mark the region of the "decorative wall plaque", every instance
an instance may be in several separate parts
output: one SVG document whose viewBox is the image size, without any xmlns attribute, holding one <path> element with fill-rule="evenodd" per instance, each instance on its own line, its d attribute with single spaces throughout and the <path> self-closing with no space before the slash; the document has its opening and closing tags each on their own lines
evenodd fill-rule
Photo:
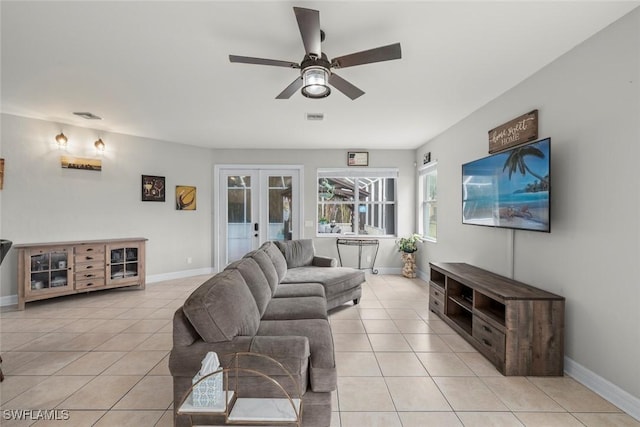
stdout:
<svg viewBox="0 0 640 427">
<path fill-rule="evenodd" d="M 502 151 L 508 148 L 516 146 L 528 142 L 538 140 L 538 110 L 534 110 L 493 129 L 488 132 L 489 142 L 489 152 L 490 154 Z"/>
</svg>

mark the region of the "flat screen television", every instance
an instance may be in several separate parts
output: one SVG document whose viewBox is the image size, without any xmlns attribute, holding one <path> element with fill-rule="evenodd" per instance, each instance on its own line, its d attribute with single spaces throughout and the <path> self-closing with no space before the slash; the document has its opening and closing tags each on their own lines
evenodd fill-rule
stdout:
<svg viewBox="0 0 640 427">
<path fill-rule="evenodd" d="M 550 138 L 548 138 L 520 146 L 477 160 L 462 165 L 462 223 L 467 224 L 546 232 L 550 232 Z"/>
</svg>

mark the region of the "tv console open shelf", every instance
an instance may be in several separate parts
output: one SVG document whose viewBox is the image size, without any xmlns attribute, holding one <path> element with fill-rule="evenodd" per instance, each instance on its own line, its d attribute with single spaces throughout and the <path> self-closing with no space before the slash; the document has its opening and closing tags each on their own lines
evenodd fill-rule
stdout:
<svg viewBox="0 0 640 427">
<path fill-rule="evenodd" d="M 551 293 L 464 263 L 430 263 L 429 308 L 493 363 L 503 375 L 534 376 L 562 376 L 564 352 L 564 298 Z"/>
</svg>

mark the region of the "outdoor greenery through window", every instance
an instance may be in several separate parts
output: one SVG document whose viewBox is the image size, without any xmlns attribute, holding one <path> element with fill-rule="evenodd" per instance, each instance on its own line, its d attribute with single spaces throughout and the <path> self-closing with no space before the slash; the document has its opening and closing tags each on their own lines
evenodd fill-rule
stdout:
<svg viewBox="0 0 640 427">
<path fill-rule="evenodd" d="M 433 163 L 423 167 L 419 171 L 419 183 L 421 203 L 420 205 L 421 221 L 421 233 L 424 238 L 435 242 L 437 238 L 437 164 Z"/>
<path fill-rule="evenodd" d="M 361 236 L 365 235 L 384 236 L 396 236 L 396 190 L 398 173 L 397 169 L 368 169 L 364 170 L 342 169 L 318 169 L 317 230 L 319 235 L 348 235 Z"/>
</svg>

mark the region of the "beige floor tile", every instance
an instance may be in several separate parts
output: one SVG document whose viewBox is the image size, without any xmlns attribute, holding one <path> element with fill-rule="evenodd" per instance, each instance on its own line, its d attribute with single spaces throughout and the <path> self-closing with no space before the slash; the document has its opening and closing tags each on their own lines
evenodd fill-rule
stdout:
<svg viewBox="0 0 640 427">
<path fill-rule="evenodd" d="M 390 318 L 394 320 L 420 320 L 420 318 L 416 312 L 412 309 L 403 309 L 387 308 L 386 310 Z"/>
<path fill-rule="evenodd" d="M 146 350 L 171 350 L 173 346 L 173 337 L 171 333 L 155 333 L 146 340 L 133 349 L 137 351 Z"/>
<path fill-rule="evenodd" d="M 174 415 L 172 410 L 167 410 L 169 411 L 165 411 L 154 427 L 174 427 Z"/>
<path fill-rule="evenodd" d="M 339 406 L 338 397 L 338 391 L 336 390 L 332 392 L 331 393 L 331 399 L 332 411 L 338 411 L 340 410 Z"/>
<path fill-rule="evenodd" d="M 534 385 L 526 377 L 487 377 L 482 380 L 502 401 L 511 411 L 518 412 L 564 412 L 564 409 Z"/>
<path fill-rule="evenodd" d="M 342 306 L 328 312 L 330 319 L 341 319 L 346 320 L 350 319 L 352 320 L 356 320 L 360 319 L 360 312 L 357 308 L 345 306 Z"/>
<path fill-rule="evenodd" d="M 570 412 L 619 412 L 619 409 L 598 395 L 581 384 L 569 377 L 529 377 L 530 381 L 553 399 L 565 409 Z"/>
<path fill-rule="evenodd" d="M 85 352 L 42 352 L 41 355 L 22 365 L 13 372 L 16 375 L 52 375 L 70 363 L 82 356 Z"/>
<path fill-rule="evenodd" d="M 369 340 L 374 351 L 387 352 L 404 352 L 411 351 L 411 348 L 401 333 L 378 333 L 369 335 Z"/>
<path fill-rule="evenodd" d="M 602 426 L 613 427 L 640 427 L 640 421 L 636 420 L 627 414 L 619 413 L 574 413 L 573 415 L 583 423 L 586 427 L 598 427 Z"/>
<path fill-rule="evenodd" d="M 96 411 L 74 410 L 68 410 L 68 419 L 64 420 L 41 420 L 32 425 L 35 427 L 82 427 L 93 426 L 105 413 L 105 411 Z"/>
<path fill-rule="evenodd" d="M 3 409 L 53 409 L 64 400 L 93 379 L 91 376 L 51 376 L 37 384 L 3 405 Z"/>
<path fill-rule="evenodd" d="M 164 376 L 171 375 L 170 371 L 168 367 L 169 356 L 167 356 L 161 360 L 154 368 L 149 371 L 147 375 L 149 376 L 156 375 Z"/>
<path fill-rule="evenodd" d="M 372 349 L 367 334 L 342 334 L 334 333 L 333 335 L 334 345 L 335 351 L 372 351 Z"/>
<path fill-rule="evenodd" d="M 72 362 L 56 373 L 56 375 L 99 375 L 106 369 L 126 354 L 126 352 L 89 352 Z"/>
<path fill-rule="evenodd" d="M 439 334 L 440 338 L 455 352 L 461 353 L 462 352 L 478 352 L 475 348 L 459 335 L 455 334 Z"/>
<path fill-rule="evenodd" d="M 13 350 L 20 351 L 38 351 L 42 352 L 49 351 L 58 351 L 65 348 L 71 341 L 81 334 L 75 333 L 64 333 L 52 332 L 35 339 L 26 344 L 16 348 Z"/>
<path fill-rule="evenodd" d="M 333 411 L 331 415 L 331 418 L 330 427 L 341 427 L 341 423 L 340 414 L 341 413 Z"/>
<path fill-rule="evenodd" d="M 425 319 L 431 328 L 435 333 L 442 334 L 455 334 L 456 332 L 443 321 L 441 320 L 435 315 L 431 312 L 430 318 Z"/>
<path fill-rule="evenodd" d="M 390 298 L 381 300 L 380 302 L 383 307 L 387 309 L 410 309 L 412 308 L 410 300 L 401 299 L 395 294 L 391 295 L 397 298 Z"/>
<path fill-rule="evenodd" d="M 2 335 L 0 341 L 0 351 L 4 352 L 11 351 L 19 347 L 29 343 L 34 340 L 46 334 L 43 332 L 5 332 L 5 328 L 3 326 Z"/>
<path fill-rule="evenodd" d="M 364 320 L 364 319 L 371 320 L 390 319 L 390 318 L 385 309 L 381 308 L 361 308 L 360 306 L 359 310 L 360 314 L 360 318 Z"/>
<path fill-rule="evenodd" d="M 148 333 L 121 333 L 114 336 L 102 344 L 95 348 L 95 351 L 131 351 L 145 341 L 150 338 L 152 334 Z"/>
<path fill-rule="evenodd" d="M 445 398 L 431 378 L 425 377 L 384 377 L 387 384 L 397 411 L 452 411 Z"/>
<path fill-rule="evenodd" d="M 456 412 L 401 412 L 399 413 L 403 427 L 423 427 L 427 426 L 442 427 L 463 427 L 463 424 L 459 420 L 455 413 Z"/>
<path fill-rule="evenodd" d="M 431 376 L 436 377 L 448 377 L 459 376 L 461 377 L 476 376 L 459 357 L 454 353 L 417 353 L 417 356 L 425 367 Z"/>
<path fill-rule="evenodd" d="M 431 329 L 426 322 L 420 319 L 395 319 L 394 322 L 396 326 L 400 331 L 401 333 L 408 334 L 425 334 L 434 333 Z"/>
<path fill-rule="evenodd" d="M 173 319 L 176 309 L 171 307 L 164 307 L 155 311 L 148 316 L 147 319 L 164 319 L 169 320 Z M 166 306 L 167 302 L 165 302 Z"/>
<path fill-rule="evenodd" d="M 460 419 L 465 427 L 523 427 L 523 424 L 510 412 L 457 412 L 457 415 Z"/>
<path fill-rule="evenodd" d="M 347 411 L 394 411 L 395 408 L 383 377 L 338 377 L 338 396 L 340 409 L 342 412 Z"/>
<path fill-rule="evenodd" d="M 413 352 L 376 352 L 375 355 L 378 361 L 382 373 L 385 377 L 400 376 L 425 376 L 429 375 Z"/>
<path fill-rule="evenodd" d="M 338 376 L 348 376 L 352 377 L 367 376 L 382 376 L 379 366 L 374 353 L 370 352 L 335 352 L 335 358 Z"/>
<path fill-rule="evenodd" d="M 171 376 L 146 376 L 131 389 L 113 408 L 119 410 L 133 409 L 138 410 L 166 410 L 173 401 L 173 384 Z"/>
<path fill-rule="evenodd" d="M 108 320 L 104 319 L 88 319 L 86 318 L 79 321 L 75 321 L 68 324 L 57 329 L 56 332 L 82 333 L 90 331 L 100 325 L 104 324 Z"/>
<path fill-rule="evenodd" d="M 491 362 L 488 361 L 484 356 L 477 352 L 473 353 L 468 353 L 457 353 L 458 357 L 478 376 L 502 376 L 502 375 Z"/>
<path fill-rule="evenodd" d="M 64 349 L 67 351 L 90 351 L 112 338 L 116 334 L 112 333 L 103 333 L 87 332 L 89 333 L 84 333 L 73 339 L 69 343 L 65 345 Z"/>
<path fill-rule="evenodd" d="M 166 356 L 170 352 L 166 351 L 131 351 L 104 371 L 103 375 L 145 375 L 158 364 L 158 362 Z"/>
<path fill-rule="evenodd" d="M 87 316 L 88 318 L 95 319 L 114 319 L 118 316 L 128 310 L 126 308 L 110 307 L 106 307 L 95 311 Z M 119 332 L 118 330 L 114 332 Z"/>
<path fill-rule="evenodd" d="M 543 412 L 518 412 L 513 414 L 527 427 L 583 427 L 583 424 L 571 414 L 565 412 L 561 413 Z"/>
<path fill-rule="evenodd" d="M 137 322 L 137 319 L 110 319 L 94 327 L 91 331 L 97 333 L 101 332 L 108 333 L 119 333 L 126 329 L 132 325 Z"/>
<path fill-rule="evenodd" d="M 341 427 L 403 427 L 396 412 L 341 412 L 340 416 L 341 420 Z"/>
<path fill-rule="evenodd" d="M 474 377 L 437 377 L 433 379 L 455 411 L 507 411 L 508 409 L 490 389 L 484 384 L 480 378 Z"/>
<path fill-rule="evenodd" d="M 383 307 L 379 300 L 375 299 L 365 299 L 363 298 L 359 303 L 357 306 L 363 308 L 383 308 Z"/>
<path fill-rule="evenodd" d="M 5 352 L 1 354 L 3 359 L 2 366 L 2 370 L 5 375 L 10 375 L 18 368 L 28 362 L 42 355 L 40 352 Z"/>
<path fill-rule="evenodd" d="M 331 328 L 333 333 L 356 333 L 360 334 L 365 333 L 365 329 L 361 320 L 344 319 L 331 319 Z"/>
<path fill-rule="evenodd" d="M 158 309 L 152 308 L 128 308 L 128 309 L 116 317 L 116 319 L 143 319 L 152 314 L 152 313 Z"/>
<path fill-rule="evenodd" d="M 153 333 L 157 331 L 168 324 L 170 320 L 162 319 L 143 319 L 145 320 L 140 320 L 123 331 L 123 333 Z"/>
<path fill-rule="evenodd" d="M 451 348 L 436 334 L 405 334 L 405 338 L 415 352 L 451 352 Z"/>
<path fill-rule="evenodd" d="M 5 332 L 51 332 L 68 324 L 74 322 L 74 319 L 59 319 L 54 317 L 56 310 L 47 311 L 47 315 L 39 318 L 15 319 L 3 319 L 2 324 L 2 331 Z"/>
<path fill-rule="evenodd" d="M 0 383 L 0 403 L 4 406 L 5 403 L 45 380 L 49 378 L 48 376 L 5 376 L 4 381 Z"/>
<path fill-rule="evenodd" d="M 113 410 L 106 413 L 95 425 L 95 427 L 112 427 L 116 426 L 121 427 L 133 427 L 154 426 L 164 414 L 164 411 L 119 411 Z"/>
<path fill-rule="evenodd" d="M 142 378 L 139 376 L 130 376 L 99 376 L 95 377 L 88 383 L 73 394 L 58 406 L 61 408 L 70 409 L 86 409 L 97 410 L 101 409 L 108 410 L 126 394 L 130 391 L 133 386 Z"/>
<path fill-rule="evenodd" d="M 362 322 L 364 325 L 365 329 L 368 334 L 398 333 L 400 332 L 392 320 L 375 320 L 363 320 Z"/>
</svg>

